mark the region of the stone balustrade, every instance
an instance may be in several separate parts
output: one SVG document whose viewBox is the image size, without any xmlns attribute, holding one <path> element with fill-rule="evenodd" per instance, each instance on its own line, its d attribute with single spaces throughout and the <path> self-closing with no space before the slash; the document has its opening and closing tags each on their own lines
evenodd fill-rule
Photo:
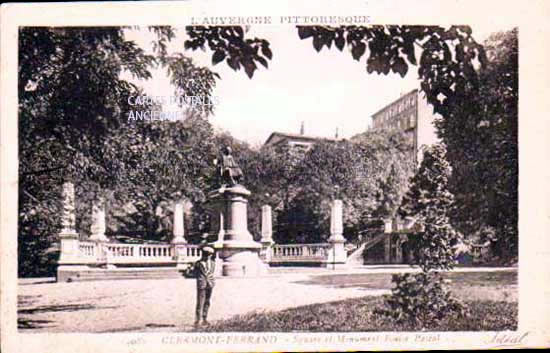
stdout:
<svg viewBox="0 0 550 353">
<path fill-rule="evenodd" d="M 273 245 L 271 249 L 271 259 L 270 263 L 299 262 L 324 262 L 328 260 L 332 246 L 331 244 L 326 243 L 324 244 L 295 244 Z"/>
<path fill-rule="evenodd" d="M 175 249 L 177 245 L 183 251 L 180 251 L 181 257 L 180 262 L 189 263 L 196 261 L 201 258 L 201 250 L 198 245 L 186 244 L 120 244 L 85 241 L 79 241 L 77 258 L 81 259 L 83 264 L 100 264 L 106 261 L 110 264 L 114 265 L 121 264 L 142 264 L 144 265 L 157 263 L 176 264 Z"/>
<path fill-rule="evenodd" d="M 167 244 L 130 244 L 114 243 L 106 236 L 105 209 L 104 199 L 99 198 L 92 204 L 92 215 L 91 236 L 86 240 L 82 240 L 75 229 L 74 185 L 66 182 L 63 187 L 63 199 L 64 205 L 62 217 L 63 230 L 59 233 L 60 245 L 60 254 L 57 271 L 58 279 L 68 278 L 76 271 L 86 271 L 93 267 L 104 267 L 111 269 L 121 266 L 146 267 L 152 265 L 174 267 L 178 269 L 185 269 L 202 256 L 200 246 L 187 243 L 185 239 L 183 205 L 181 200 L 174 203 L 174 228 L 172 241 Z M 241 230 L 243 234 L 251 239 L 243 251 L 254 252 L 261 265 L 272 264 L 289 264 L 312 263 L 331 267 L 345 266 L 346 256 L 344 245 L 342 218 L 342 200 L 333 200 L 331 216 L 331 234 L 327 243 L 317 244 L 274 244 L 272 237 L 271 207 L 267 206 L 262 207 L 262 238 L 259 243 L 253 242 L 246 226 L 246 199 L 242 197 L 230 200 L 237 211 L 241 210 L 245 221 L 237 224 L 234 219 L 228 219 L 228 224 L 224 223 L 223 213 L 218 210 L 219 226 L 217 246 L 226 257 L 231 255 L 234 249 L 229 246 L 235 243 L 236 230 Z M 225 227 L 230 226 L 229 233 L 225 234 Z M 232 262 L 228 260 L 228 274 Z M 259 270 L 253 273 L 260 274 Z"/>
<path fill-rule="evenodd" d="M 94 258 L 96 257 L 98 252 L 97 249 L 97 243 L 93 242 L 81 242 L 83 241 L 79 242 L 79 253 L 80 257 L 89 258 Z"/>
</svg>

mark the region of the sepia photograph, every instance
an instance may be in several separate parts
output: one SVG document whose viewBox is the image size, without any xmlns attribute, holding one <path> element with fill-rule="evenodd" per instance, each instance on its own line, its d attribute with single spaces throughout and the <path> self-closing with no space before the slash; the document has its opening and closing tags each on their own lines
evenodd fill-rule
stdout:
<svg viewBox="0 0 550 353">
<path fill-rule="evenodd" d="M 531 270 L 521 267 L 519 201 L 519 37 L 524 29 L 515 22 L 470 21 L 388 22 L 367 11 L 341 13 L 328 6 L 326 12 L 294 12 L 206 11 L 199 7 L 183 12 L 179 25 L 171 19 L 139 23 L 121 20 L 117 24 L 20 22 L 15 29 L 16 64 L 12 123 L 17 131 L 7 146 L 4 128 L 2 148 L 15 150 L 13 200 L 1 210 L 13 209 L 16 234 L 10 234 L 14 247 L 1 253 L 13 263 L 13 325 L 19 342 L 50 340 L 44 351 L 55 351 L 57 337 L 79 341 L 78 337 L 111 337 L 131 351 L 154 343 L 159 351 L 369 350 L 454 346 L 469 349 L 467 334 L 480 335 L 480 347 L 499 348 L 526 346 L 531 331 L 520 329 L 520 272 Z M 2 122 L 9 116 L 3 109 Z"/>
</svg>

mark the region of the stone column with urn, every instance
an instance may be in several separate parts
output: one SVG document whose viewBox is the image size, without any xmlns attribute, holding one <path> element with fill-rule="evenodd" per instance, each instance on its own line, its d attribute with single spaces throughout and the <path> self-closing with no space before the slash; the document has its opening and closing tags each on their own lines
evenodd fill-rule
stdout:
<svg viewBox="0 0 550 353">
<path fill-rule="evenodd" d="M 343 207 L 342 200 L 333 200 L 331 211 L 331 235 L 328 240 L 331 245 L 328 256 L 326 267 L 335 269 L 340 268 L 346 268 L 347 255 L 344 247 L 345 239 L 343 236 Z"/>
<path fill-rule="evenodd" d="M 60 244 L 60 253 L 57 270 L 57 282 L 65 282 L 69 280 L 73 273 L 73 270 L 87 267 L 82 265 L 82 261 L 80 257 L 79 242 L 79 236 L 75 229 L 75 199 L 74 184 L 70 182 L 65 182 L 63 185 L 62 194 L 63 204 L 61 213 L 62 229 L 59 234 Z"/>
</svg>

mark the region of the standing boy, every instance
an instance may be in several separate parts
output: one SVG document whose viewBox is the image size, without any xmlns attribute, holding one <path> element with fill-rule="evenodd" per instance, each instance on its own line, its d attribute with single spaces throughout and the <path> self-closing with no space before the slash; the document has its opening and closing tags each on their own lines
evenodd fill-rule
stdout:
<svg viewBox="0 0 550 353">
<path fill-rule="evenodd" d="M 200 260 L 196 262 L 194 267 L 197 284 L 197 298 L 196 309 L 195 326 L 199 327 L 201 318 L 203 324 L 208 324 L 207 317 L 212 291 L 215 284 L 215 278 L 214 276 L 215 272 L 214 249 L 210 246 L 205 246 L 201 248 L 202 252 L 202 255 Z"/>
</svg>

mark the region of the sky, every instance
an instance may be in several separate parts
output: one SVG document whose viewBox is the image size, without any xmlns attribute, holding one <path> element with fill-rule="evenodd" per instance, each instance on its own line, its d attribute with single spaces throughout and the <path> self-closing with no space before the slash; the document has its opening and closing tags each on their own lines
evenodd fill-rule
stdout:
<svg viewBox="0 0 550 353">
<path fill-rule="evenodd" d="M 211 50 L 184 51 L 183 44 L 186 36 L 183 28 L 177 30 L 177 35 L 168 49 L 183 52 L 201 66 L 207 66 L 221 75 L 212 94 L 220 99 L 214 114 L 208 119 L 216 129 L 229 132 L 232 136 L 256 146 L 263 144 L 272 132 L 299 133 L 303 121 L 306 136 L 334 137 L 337 128 L 339 138 L 347 138 L 366 131 L 371 122 L 371 115 L 401 95 L 419 87 L 417 67 L 411 66 L 405 78 L 391 72 L 387 75 L 366 72 L 365 55 L 359 62 L 352 59 L 348 47 L 341 52 L 334 48 L 328 51 L 326 47 L 319 53 L 313 49 L 311 38 L 301 41 L 294 26 L 264 26 L 251 26 L 246 36 L 264 38 L 269 40 L 273 55 L 268 70 L 261 66 L 250 80 L 243 70 L 234 71 L 223 62 L 213 66 L 211 62 Z M 168 78 L 163 70 L 154 70 L 152 79 L 138 82 L 149 96 L 173 96 L 173 91 Z M 149 51 L 151 41 L 155 36 L 143 29 L 127 32 L 127 38 L 135 41 Z M 487 26 L 478 28 L 472 26 L 474 37 L 480 42 L 497 30 Z M 178 110 L 178 107 L 165 107 L 164 110 Z"/>
</svg>

